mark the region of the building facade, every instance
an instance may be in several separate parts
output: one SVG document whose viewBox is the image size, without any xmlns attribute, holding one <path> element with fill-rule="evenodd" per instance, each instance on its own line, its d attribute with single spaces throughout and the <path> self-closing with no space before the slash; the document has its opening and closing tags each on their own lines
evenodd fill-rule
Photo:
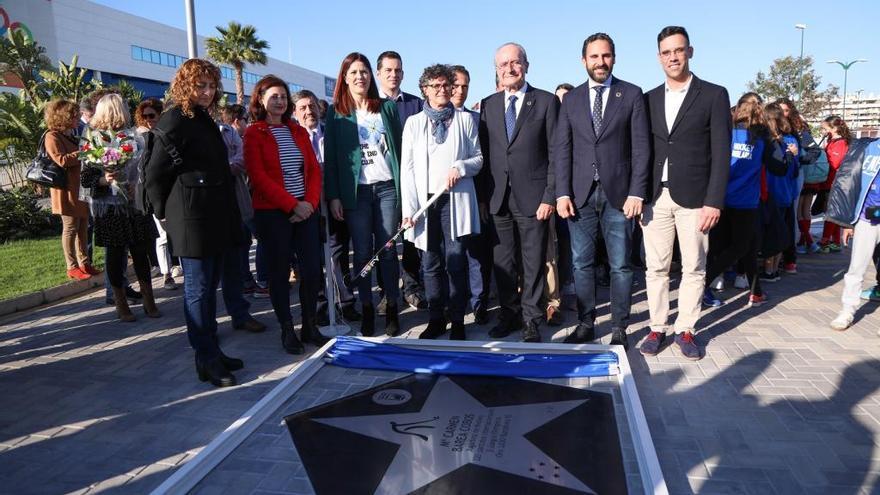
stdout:
<svg viewBox="0 0 880 495">
<path fill-rule="evenodd" d="M 863 91 L 847 93 L 844 106 L 844 98 L 839 97 L 832 99 L 824 115 L 837 115 L 843 117 L 856 137 L 880 137 L 880 94 L 870 93 Z"/>
<path fill-rule="evenodd" d="M 9 28 L 21 30 L 46 49 L 46 56 L 55 63 L 60 60 L 68 64 L 74 55 L 78 55 L 78 66 L 89 70 L 88 76 L 97 79 L 105 85 L 112 85 L 123 79 L 128 81 L 148 97 L 162 97 L 178 67 L 187 59 L 186 31 L 85 0 L 0 0 L 0 18 L 3 36 Z M 323 74 L 269 57 L 267 65 L 245 65 L 244 84 L 245 95 L 249 95 L 255 83 L 264 75 L 273 74 L 285 80 L 292 91 L 307 89 L 326 99 L 331 99 L 336 80 Z M 234 71 L 231 67 L 221 66 L 223 88 L 232 103 L 235 99 Z M 205 36 L 198 36 L 199 57 L 205 57 Z"/>
</svg>

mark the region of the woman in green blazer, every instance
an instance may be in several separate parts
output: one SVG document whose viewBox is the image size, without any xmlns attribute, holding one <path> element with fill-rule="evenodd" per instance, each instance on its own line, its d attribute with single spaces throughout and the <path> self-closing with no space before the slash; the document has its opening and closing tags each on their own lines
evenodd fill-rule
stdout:
<svg viewBox="0 0 880 495">
<path fill-rule="evenodd" d="M 399 162 L 402 131 L 395 102 L 379 99 L 370 63 L 364 55 L 354 52 L 344 58 L 339 72 L 332 105 L 327 113 L 324 143 L 325 194 L 333 217 L 347 223 L 353 244 L 355 265 L 358 270 L 368 263 L 374 252 L 394 235 L 400 224 L 400 191 Z M 388 303 L 387 307 L 385 333 L 392 336 L 398 334 L 399 267 L 395 250 L 385 250 L 380 257 L 380 271 Z M 375 327 L 370 278 L 358 280 L 357 288 L 362 306 L 363 317 L 361 331 L 364 336 L 373 335 Z"/>
</svg>

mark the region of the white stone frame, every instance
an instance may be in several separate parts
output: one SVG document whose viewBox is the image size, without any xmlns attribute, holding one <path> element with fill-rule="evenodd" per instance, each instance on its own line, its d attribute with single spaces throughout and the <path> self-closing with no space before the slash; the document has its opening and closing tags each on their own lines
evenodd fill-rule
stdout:
<svg viewBox="0 0 880 495">
<path fill-rule="evenodd" d="M 613 352 L 618 356 L 618 380 L 645 494 L 669 495 L 657 457 L 625 351 L 621 346 L 586 344 L 579 345 L 543 343 L 538 344 L 497 341 L 441 341 L 393 338 L 364 338 L 372 341 L 430 350 L 485 352 L 550 353 Z M 323 357 L 333 344 L 335 338 L 299 364 L 297 368 L 258 402 L 152 492 L 153 495 L 184 495 L 192 489 L 276 411 L 280 406 L 303 386 L 325 365 Z"/>
</svg>

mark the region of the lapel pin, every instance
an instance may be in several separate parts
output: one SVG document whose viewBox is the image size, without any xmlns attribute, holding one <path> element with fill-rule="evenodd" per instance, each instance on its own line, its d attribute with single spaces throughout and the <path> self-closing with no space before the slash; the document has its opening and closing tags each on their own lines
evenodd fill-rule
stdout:
<svg viewBox="0 0 880 495">
<path fill-rule="evenodd" d="M 619 90 L 617 93 L 616 91 L 615 97 L 619 98 L 623 95 L 622 94 Z"/>
<path fill-rule="evenodd" d="M 531 106 L 532 105 L 532 101 L 530 100 L 526 102 L 527 107 L 528 106 Z"/>
</svg>

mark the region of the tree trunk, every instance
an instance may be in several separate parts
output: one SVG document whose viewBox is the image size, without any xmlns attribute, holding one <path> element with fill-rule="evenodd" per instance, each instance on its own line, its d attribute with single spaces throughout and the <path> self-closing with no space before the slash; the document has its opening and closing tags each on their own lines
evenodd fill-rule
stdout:
<svg viewBox="0 0 880 495">
<path fill-rule="evenodd" d="M 235 75 L 236 93 L 237 99 L 236 103 L 240 105 L 246 106 L 244 102 L 243 64 L 239 63 L 235 63 L 233 66 L 235 71 Z"/>
</svg>

